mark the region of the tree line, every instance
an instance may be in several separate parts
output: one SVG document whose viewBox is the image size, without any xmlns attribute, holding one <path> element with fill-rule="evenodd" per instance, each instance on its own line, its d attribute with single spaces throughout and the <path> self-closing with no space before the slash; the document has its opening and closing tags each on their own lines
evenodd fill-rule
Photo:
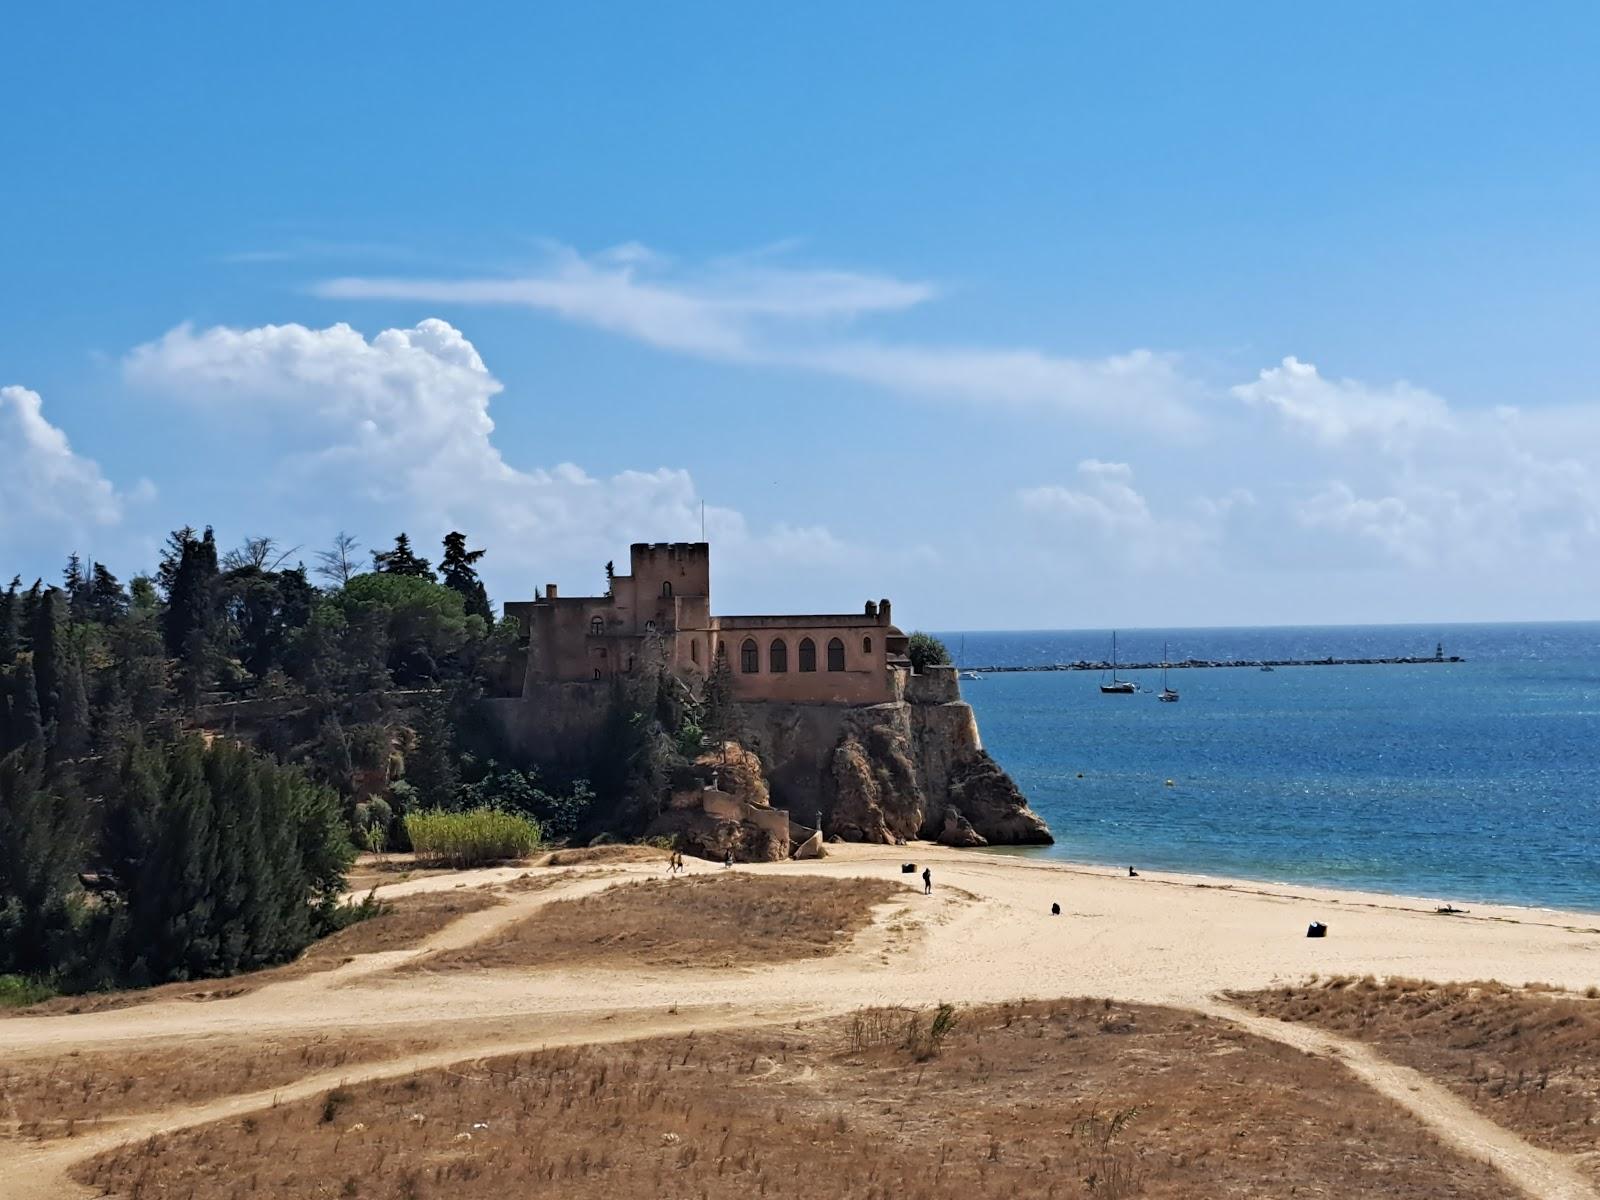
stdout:
<svg viewBox="0 0 1600 1200">
<path fill-rule="evenodd" d="M 56 986 L 79 988 L 221 975 L 284 960 L 342 919 L 336 904 L 355 842 L 402 840 L 406 810 L 481 805 L 507 792 L 522 811 L 546 810 L 571 827 L 590 796 L 586 785 L 545 790 L 535 771 L 503 766 L 466 727 L 477 696 L 504 686 L 518 655 L 514 625 L 497 624 L 476 566 L 485 554 L 458 531 L 444 537 L 436 567 L 403 534 L 368 557 L 343 533 L 308 566 L 268 537 L 254 537 L 223 551 L 210 527 L 171 533 L 154 570 L 123 583 L 106 565 L 68 556 L 59 584 L 13 578 L 0 594 L 0 973 L 50 978 Z"/>
</svg>

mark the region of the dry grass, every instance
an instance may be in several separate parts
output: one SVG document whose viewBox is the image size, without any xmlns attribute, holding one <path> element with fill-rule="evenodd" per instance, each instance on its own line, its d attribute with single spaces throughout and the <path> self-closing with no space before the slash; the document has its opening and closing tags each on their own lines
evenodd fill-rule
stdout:
<svg viewBox="0 0 1600 1200">
<path fill-rule="evenodd" d="M 729 872 L 684 878 L 651 880 L 618 885 L 591 896 L 552 902 L 494 936 L 464 948 L 430 956 L 414 965 L 424 970 L 587 965 L 665 967 L 740 966 L 791 960 L 832 953 L 846 945 L 850 936 L 870 923 L 872 908 L 908 890 L 883 880 L 753 875 Z"/>
<path fill-rule="evenodd" d="M 659 862 L 664 864 L 672 857 L 669 851 L 655 846 L 627 844 L 607 844 L 598 846 L 565 849 L 554 851 L 543 859 L 541 865 L 548 866 L 579 866 L 624 863 Z"/>
<path fill-rule="evenodd" d="M 278 1037 L 163 1045 L 152 1048 L 81 1051 L 13 1062 L 0 1066 L 0 1132 L 13 1137 L 44 1139 L 74 1136 L 108 1119 L 279 1086 L 318 1072 L 393 1056 L 397 1049 L 395 1034 L 380 1037 L 342 1034 L 304 1038 Z M 418 1040 L 413 1032 L 405 1035 L 404 1050 L 421 1051 L 436 1043 Z"/>
<path fill-rule="evenodd" d="M 656 1196 L 707 1200 L 839 1196 L 877 1200 L 1013 1200 L 1017 1197 L 1391 1197 L 1427 1200 L 1505 1197 L 1509 1190 L 1486 1164 L 1454 1157 L 1406 1114 L 1375 1097 L 1341 1067 L 1194 1014 L 1081 1000 L 964 1011 L 936 1054 L 923 1061 L 903 1046 L 904 1010 L 781 1030 L 692 1036 L 519 1055 L 396 1080 L 336 1089 L 319 1098 L 124 1148 L 84 1165 L 78 1179 L 118 1196 L 211 1199 L 322 1195 L 387 1200 Z"/>
<path fill-rule="evenodd" d="M 1548 985 L 1530 984 L 1520 990 L 1495 982 L 1443 985 L 1416 980 L 1339 977 L 1300 986 L 1236 995 L 1232 998 L 1263 1014 L 1308 1023 L 1373 1044 L 1385 1054 L 1440 1081 L 1493 1120 L 1550 1149 L 1587 1155 L 1590 1169 L 1600 1172 L 1600 998 L 1559 994 Z"/>
<path fill-rule="evenodd" d="M 374 888 L 429 877 L 453 873 L 451 869 L 420 863 L 413 853 L 393 853 L 381 855 L 365 853 L 359 856 L 347 875 L 346 886 L 351 893 L 358 894 Z"/>
<path fill-rule="evenodd" d="M 489 891 L 465 889 L 420 894 L 385 903 L 384 911 L 311 944 L 296 960 L 277 967 L 220 979 L 175 983 L 149 988 L 59 996 L 25 1009 L 3 1010 L 7 1016 L 53 1016 L 103 1011 L 168 1000 L 203 1001 L 226 999 L 246 994 L 266 985 L 336 968 L 360 955 L 411 948 L 460 917 L 502 902 Z"/>
</svg>

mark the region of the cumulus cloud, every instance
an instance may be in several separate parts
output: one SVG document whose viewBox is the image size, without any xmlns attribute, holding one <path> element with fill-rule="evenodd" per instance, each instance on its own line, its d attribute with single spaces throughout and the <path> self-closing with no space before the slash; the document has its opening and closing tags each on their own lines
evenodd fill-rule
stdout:
<svg viewBox="0 0 1600 1200">
<path fill-rule="evenodd" d="M 791 268 L 745 259 L 685 270 L 636 242 L 588 257 L 558 246 L 540 269 L 505 278 L 434 279 L 349 277 L 323 281 L 314 290 L 324 297 L 517 306 L 602 329 L 661 349 L 711 360 L 804 370 L 865 383 L 912 396 L 985 404 L 1020 405 L 1120 424 L 1137 423 L 1150 432 L 1193 430 L 1192 389 L 1170 357 L 1141 350 L 1104 358 L 1070 358 L 1028 348 L 957 347 L 894 342 L 843 334 L 842 328 L 873 316 L 904 312 L 937 297 L 934 285 L 869 272 Z"/>
<path fill-rule="evenodd" d="M 1220 497 L 1197 497 L 1177 512 L 1159 516 L 1147 498 L 1135 486 L 1133 469 L 1125 463 L 1086 459 L 1076 466 L 1076 486 L 1048 485 L 1021 489 L 1016 496 L 1023 510 L 1045 521 L 1051 529 L 1071 531 L 1090 543 L 1096 556 L 1140 569 L 1206 560 L 1220 540 L 1231 511 L 1254 503 L 1253 495 L 1241 488 Z"/>
<path fill-rule="evenodd" d="M 76 531 L 115 525 L 122 519 L 129 496 L 119 493 L 102 473 L 96 462 L 73 451 L 66 434 L 44 417 L 41 395 L 21 386 L 0 387 L 0 539 L 19 542 L 41 526 Z M 151 485 L 142 482 L 134 491 L 134 498 L 147 494 Z"/>
<path fill-rule="evenodd" d="M 179 327 L 128 354 L 124 366 L 128 380 L 143 388 L 235 414 L 241 409 L 283 427 L 297 427 L 307 447 L 287 464 L 302 491 L 324 488 L 356 493 L 437 528 L 463 527 L 494 543 L 498 563 L 599 563 L 632 541 L 697 539 L 702 517 L 700 498 L 688 471 L 666 467 L 595 476 L 569 461 L 544 468 L 509 464 L 494 442 L 490 403 L 503 389 L 468 338 L 445 321 L 429 318 L 408 329 L 387 329 L 368 339 L 345 323 L 318 330 L 295 324 L 240 329 Z M 703 511 L 707 530 L 723 550 L 748 559 L 780 561 L 800 551 L 823 563 L 847 551 L 826 529 L 783 526 L 755 535 L 738 511 L 709 506 Z"/>
<path fill-rule="evenodd" d="M 1404 448 L 1423 435 L 1451 428 L 1449 408 L 1439 396 L 1403 381 L 1377 387 L 1348 379 L 1333 380 L 1322 376 L 1315 365 L 1289 356 L 1277 367 L 1263 369 L 1255 381 L 1232 388 L 1232 394 L 1246 403 L 1275 412 L 1286 425 L 1329 446 L 1360 439 L 1370 439 L 1389 449 Z"/>
<path fill-rule="evenodd" d="M 1505 405 L 1484 409 L 1454 408 L 1439 396 L 1403 382 L 1375 385 L 1353 380 L 1327 381 L 1313 366 L 1292 357 L 1232 392 L 1246 402 L 1274 409 L 1289 428 L 1312 435 L 1324 450 L 1325 479 L 1305 487 L 1290 511 L 1297 527 L 1377 551 L 1375 562 L 1419 569 L 1477 572 L 1569 564 L 1600 549 L 1600 413 L 1588 406 L 1523 409 Z"/>
</svg>

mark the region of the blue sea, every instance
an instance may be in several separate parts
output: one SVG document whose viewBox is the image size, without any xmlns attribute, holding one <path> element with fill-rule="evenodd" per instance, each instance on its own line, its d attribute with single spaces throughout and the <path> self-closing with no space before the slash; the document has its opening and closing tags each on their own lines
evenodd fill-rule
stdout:
<svg viewBox="0 0 1600 1200">
<path fill-rule="evenodd" d="M 1392 892 L 1439 899 L 1600 910 L 1600 623 L 1126 630 L 1117 635 L 1120 662 L 1161 661 L 1164 641 L 1169 661 L 1432 656 L 1437 643 L 1466 661 L 1454 664 L 1188 669 L 1169 672 L 1179 703 L 1158 703 L 1159 671 L 1131 672 L 1145 690 L 1133 696 L 1101 695 L 1096 671 L 996 674 L 961 683 L 989 751 L 1013 776 L 1059 839 L 1054 847 L 1015 852 L 1086 862 Z M 940 634 L 965 666 L 1050 664 L 1109 657 L 1108 630 Z"/>
</svg>

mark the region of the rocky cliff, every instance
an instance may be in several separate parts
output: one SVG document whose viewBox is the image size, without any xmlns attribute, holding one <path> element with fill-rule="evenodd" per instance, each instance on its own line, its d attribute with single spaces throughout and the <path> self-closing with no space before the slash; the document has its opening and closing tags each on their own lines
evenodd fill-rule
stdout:
<svg viewBox="0 0 1600 1200">
<path fill-rule="evenodd" d="M 736 705 L 739 759 L 718 776 L 747 806 L 762 821 L 765 811 L 788 811 L 797 845 L 816 829 L 845 840 L 887 843 L 918 837 L 962 845 L 1050 843 L 1051 832 L 999 765 L 983 750 L 973 710 L 961 699 L 955 669 L 946 667 L 906 677 L 901 699 L 875 706 L 754 701 Z M 534 696 L 486 701 L 487 710 L 513 753 L 541 763 L 577 764 L 602 751 L 600 735 L 611 703 L 610 690 L 583 684 L 551 684 Z M 731 848 L 737 857 L 773 858 L 787 852 L 789 840 L 742 820 L 719 826 L 707 822 L 703 798 L 691 804 L 676 789 L 664 804 L 662 833 L 685 834 L 699 851 L 714 857 Z M 710 768 L 704 755 L 693 768 L 707 775 L 695 787 L 707 788 Z"/>
<path fill-rule="evenodd" d="M 927 674 L 909 677 L 903 701 L 869 706 L 806 705 L 768 702 L 739 705 L 743 742 L 762 757 L 774 805 L 791 810 L 795 818 L 846 840 L 891 843 L 900 838 L 939 839 L 955 813 L 951 844 L 1042 844 L 1054 841 L 1050 831 L 998 764 L 983 750 L 972 708 L 961 700 L 953 668 L 935 668 Z"/>
</svg>

